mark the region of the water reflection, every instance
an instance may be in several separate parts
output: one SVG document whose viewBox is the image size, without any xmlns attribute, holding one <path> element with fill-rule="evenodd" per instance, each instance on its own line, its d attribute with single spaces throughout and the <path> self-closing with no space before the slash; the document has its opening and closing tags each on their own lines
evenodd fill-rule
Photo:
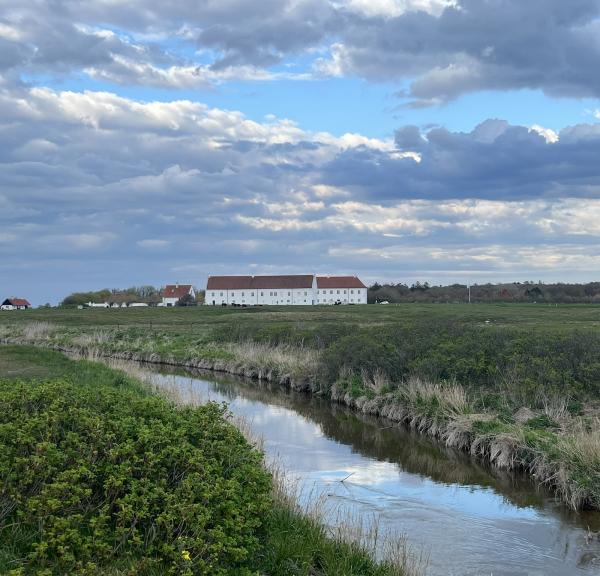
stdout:
<svg viewBox="0 0 600 576">
<path fill-rule="evenodd" d="M 482 464 L 462 453 L 380 419 L 358 414 L 340 406 L 332 406 L 326 401 L 288 391 L 229 378 L 214 379 L 214 374 L 197 374 L 192 378 L 182 375 L 163 376 L 163 383 L 177 386 L 183 395 L 228 402 L 231 411 L 249 422 L 254 433 L 263 437 L 267 456 L 278 460 L 289 473 L 300 480 L 304 496 L 309 491 L 323 494 L 332 510 L 342 508 L 364 517 L 378 516 L 381 529 L 408 535 L 410 543 L 429 550 L 429 575 L 557 576 L 600 574 L 600 541 L 588 538 L 588 527 L 593 531 L 600 531 L 600 513 L 571 513 L 548 493 L 535 487 L 527 477 L 499 471 Z"/>
</svg>

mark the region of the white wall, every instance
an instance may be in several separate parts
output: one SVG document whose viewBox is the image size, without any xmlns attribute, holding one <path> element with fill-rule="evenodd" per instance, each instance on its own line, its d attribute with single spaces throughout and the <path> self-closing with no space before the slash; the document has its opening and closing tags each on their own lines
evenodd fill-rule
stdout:
<svg viewBox="0 0 600 576">
<path fill-rule="evenodd" d="M 367 288 L 319 288 L 317 296 L 318 304 L 334 304 L 337 300 L 344 304 L 367 304 Z"/>
<path fill-rule="evenodd" d="M 220 290 L 206 290 L 205 303 L 211 305 L 231 304 L 248 305 L 312 305 L 316 299 L 313 288 L 290 289 L 284 288 L 272 288 L 268 289 Z"/>
<path fill-rule="evenodd" d="M 333 304 L 338 300 L 345 304 L 367 304 L 367 288 L 340 288 L 316 289 L 316 277 L 311 288 L 290 289 L 284 288 L 229 290 L 207 290 L 205 294 L 205 305 L 211 305 L 234 304 L 251 306 L 252 305 L 302 305 Z"/>
<path fill-rule="evenodd" d="M 162 300 L 162 305 L 165 306 L 175 306 L 180 299 L 181 298 L 173 297 L 164 297 L 163 295 Z M 188 293 L 189 294 L 195 299 L 196 297 L 195 291 L 193 287 L 193 285 Z"/>
</svg>

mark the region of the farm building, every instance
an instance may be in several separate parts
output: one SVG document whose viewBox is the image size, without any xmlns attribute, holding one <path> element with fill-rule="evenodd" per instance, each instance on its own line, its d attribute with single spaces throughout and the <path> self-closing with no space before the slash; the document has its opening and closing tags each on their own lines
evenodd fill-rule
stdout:
<svg viewBox="0 0 600 576">
<path fill-rule="evenodd" d="M 4 301 L 0 306 L 0 310 L 23 310 L 31 308 L 31 304 L 25 299 L 15 298 L 9 298 L 4 300 Z"/>
<path fill-rule="evenodd" d="M 367 304 L 367 287 L 356 277 L 347 276 L 329 277 L 318 277 L 314 275 L 280 275 L 278 276 L 210 276 L 207 283 L 205 303 L 209 305 L 290 305 L 343 304 Z"/>
<path fill-rule="evenodd" d="M 194 299 L 196 298 L 196 294 L 192 285 L 182 284 L 177 284 L 173 285 L 167 285 L 163 290 L 161 294 L 162 296 L 162 301 L 160 305 L 165 306 L 174 306 L 183 298 L 189 296 Z"/>
</svg>

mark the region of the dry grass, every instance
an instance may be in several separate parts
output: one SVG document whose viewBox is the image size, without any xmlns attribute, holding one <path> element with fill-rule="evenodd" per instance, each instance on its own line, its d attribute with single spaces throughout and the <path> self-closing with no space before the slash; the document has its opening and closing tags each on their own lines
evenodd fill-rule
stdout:
<svg viewBox="0 0 600 576">
<path fill-rule="evenodd" d="M 316 350 L 304 347 L 296 347 L 284 345 L 275 346 L 249 341 L 241 343 L 229 343 L 224 348 L 233 355 L 237 361 L 245 365 L 265 370 L 277 370 L 280 374 L 301 375 L 310 375 L 316 373 L 319 364 L 319 354 Z"/>
<path fill-rule="evenodd" d="M 570 415 L 568 411 L 568 407 L 570 399 L 568 397 L 562 398 L 555 397 L 553 398 L 544 398 L 542 402 L 543 406 L 543 413 L 551 419 L 559 423 L 564 423 L 570 419 Z"/>
<path fill-rule="evenodd" d="M 365 389 L 369 389 L 377 394 L 381 394 L 384 390 L 390 386 L 390 381 L 387 375 L 381 369 L 377 369 L 372 373 L 362 368 L 361 377 Z"/>
<path fill-rule="evenodd" d="M 471 453 L 474 455 L 487 456 L 490 461 L 499 468 L 509 470 L 517 468 L 522 464 L 521 459 L 521 455 L 526 445 L 521 429 L 516 428 L 514 432 L 507 432 L 494 435 L 490 437 L 484 435 L 475 438 L 471 446 Z"/>
<path fill-rule="evenodd" d="M 36 342 L 48 339 L 57 329 L 58 327 L 48 322 L 43 322 L 33 322 L 22 325 L 21 332 L 22 338 L 27 342 Z"/>
<path fill-rule="evenodd" d="M 600 423 L 597 419 L 589 428 L 581 428 L 577 431 L 559 437 L 557 444 L 558 453 L 561 455 L 559 461 L 548 461 L 544 454 L 539 454 L 532 467 L 536 475 L 555 487 L 562 500 L 575 510 L 588 506 L 596 509 L 600 508 Z"/>
<path fill-rule="evenodd" d="M 581 429 L 577 432 L 571 435 L 570 439 L 580 460 L 592 464 L 600 464 L 600 420 L 598 418 L 591 422 L 587 429 Z"/>
<path fill-rule="evenodd" d="M 410 405 L 416 406 L 422 404 L 439 406 L 445 417 L 455 417 L 470 412 L 470 406 L 465 388 L 455 383 L 450 384 L 430 382 L 417 377 L 410 377 L 400 389 L 402 396 L 407 400 Z"/>
<path fill-rule="evenodd" d="M 95 330 L 88 333 L 82 333 L 72 339 L 72 343 L 76 346 L 82 348 L 89 348 L 103 345 L 112 340 L 112 334 L 105 330 Z"/>
</svg>

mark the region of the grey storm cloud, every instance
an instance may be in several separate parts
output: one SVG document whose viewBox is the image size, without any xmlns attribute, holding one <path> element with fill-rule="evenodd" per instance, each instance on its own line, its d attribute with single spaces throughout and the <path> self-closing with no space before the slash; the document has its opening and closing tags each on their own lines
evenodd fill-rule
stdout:
<svg viewBox="0 0 600 576">
<path fill-rule="evenodd" d="M 576 0 L 570 3 L 559 0 L 533 0 L 525 2 L 518 0 L 460 0 L 455 7 L 449 7 L 438 16 L 422 12 L 412 12 L 374 22 L 355 17 L 345 30 L 343 58 L 350 69 L 363 76 L 377 79 L 414 78 L 408 95 L 422 102 L 451 99 L 464 92 L 485 89 L 540 88 L 551 94 L 577 96 L 599 96 L 600 80 L 591 71 L 600 65 L 600 2 L 596 0 Z"/>
<path fill-rule="evenodd" d="M 567 128 L 557 135 L 558 142 L 551 142 L 540 131 L 520 126 L 511 126 L 504 121 L 488 120 L 469 133 L 451 132 L 443 128 L 435 128 L 423 135 L 414 127 L 406 127 L 396 131 L 396 145 L 403 150 L 414 150 L 420 154 L 420 163 L 407 158 L 397 158 L 373 149 L 359 148 L 344 151 L 322 168 L 325 182 L 332 185 L 351 188 L 363 197 L 388 202 L 407 198 L 438 199 L 460 198 L 503 199 L 515 200 L 558 197 L 563 195 L 600 198 L 600 188 L 597 184 L 599 173 L 595 158 L 600 156 L 600 125 L 584 125 Z"/>
<path fill-rule="evenodd" d="M 25 72 L 63 73 L 83 70 L 102 79 L 122 83 L 200 87 L 233 78 L 268 78 L 257 71 L 302 54 L 313 60 L 315 74 L 357 75 L 375 81 L 409 82 L 404 94 L 413 106 L 431 105 L 452 99 L 466 92 L 493 89 L 541 89 L 550 95 L 600 97 L 600 77 L 595 72 L 600 65 L 600 0 L 457 0 L 453 3 L 431 0 L 432 10 L 424 10 L 425 1 L 397 3 L 398 10 L 378 10 L 359 0 L 336 2 L 329 0 L 208 1 L 152 2 L 145 0 L 127 2 L 33 1 L 22 4 L 0 2 L 4 18 L 0 22 L 0 69 L 16 69 Z M 169 47 L 168 39 L 176 38 L 203 52 L 202 60 L 188 54 L 185 58 Z M 393 1 L 381 6 L 396 6 Z"/>
</svg>

